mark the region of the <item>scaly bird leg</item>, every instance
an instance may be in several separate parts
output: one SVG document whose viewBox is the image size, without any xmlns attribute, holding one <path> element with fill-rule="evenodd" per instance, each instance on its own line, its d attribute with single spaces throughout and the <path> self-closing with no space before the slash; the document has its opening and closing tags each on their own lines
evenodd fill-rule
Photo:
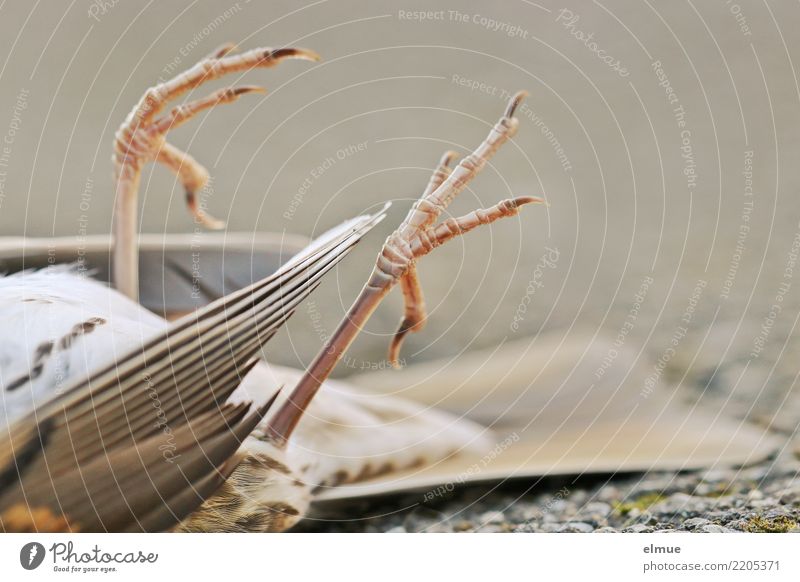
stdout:
<svg viewBox="0 0 800 582">
<path fill-rule="evenodd" d="M 166 141 L 168 131 L 186 122 L 201 112 L 220 104 L 234 102 L 243 94 L 263 90 L 258 87 L 249 86 L 223 89 L 178 107 L 162 117 L 157 117 L 171 101 L 207 82 L 231 73 L 247 71 L 253 68 L 270 68 L 288 57 L 315 61 L 319 59 L 316 53 L 303 49 L 286 48 L 277 50 L 260 48 L 234 55 L 235 45 L 226 44 L 188 70 L 170 80 L 148 89 L 120 127 L 115 136 L 114 153 L 115 197 L 113 283 L 119 291 L 134 299 L 138 296 L 137 201 L 141 170 L 147 162 L 156 161 L 163 164 L 176 174 L 186 191 L 186 200 L 189 210 L 198 222 L 210 228 L 222 228 L 224 223 L 208 215 L 197 201 L 197 195 L 208 181 L 208 173 L 201 164 Z"/>
<path fill-rule="evenodd" d="M 406 315 L 412 322 L 408 329 L 415 328 L 424 317 L 421 291 L 414 267 L 415 261 L 449 240 L 484 224 L 489 224 L 497 219 L 515 215 L 522 205 L 543 201 L 533 197 L 520 197 L 503 201 L 488 209 L 477 210 L 462 217 L 449 219 L 434 227 L 435 222 L 450 203 L 482 168 L 490 157 L 516 132 L 518 121 L 512 114 L 526 93 L 520 92 L 511 99 L 505 113 L 495 125 L 484 142 L 471 154 L 462 160 L 452 172 L 447 172 L 451 156 L 447 154 L 440 164 L 424 194 L 414 206 L 398 229 L 387 238 L 370 277 L 346 316 L 323 347 L 287 400 L 270 420 L 266 433 L 279 445 L 285 444 L 311 400 L 379 304 L 397 282 L 401 282 L 407 300 Z M 398 340 L 394 339 L 392 349 L 395 358 Z"/>
<path fill-rule="evenodd" d="M 413 260 L 409 265 L 408 271 L 399 280 L 404 300 L 404 315 L 390 345 L 389 352 L 389 361 L 395 368 L 399 367 L 399 352 L 405 336 L 410 332 L 416 333 L 424 328 L 426 316 L 426 306 L 415 262 Z M 428 198 L 449 176 L 451 172 L 450 165 L 458 154 L 452 151 L 447 151 L 442 157 L 437 167 L 434 171 L 423 194 L 415 204 L 401 228 L 405 228 L 409 218 L 415 216 L 417 212 L 423 212 L 427 218 L 420 226 L 425 226 L 433 223 L 437 215 L 432 212 L 427 213 L 419 207 L 428 203 Z"/>
</svg>

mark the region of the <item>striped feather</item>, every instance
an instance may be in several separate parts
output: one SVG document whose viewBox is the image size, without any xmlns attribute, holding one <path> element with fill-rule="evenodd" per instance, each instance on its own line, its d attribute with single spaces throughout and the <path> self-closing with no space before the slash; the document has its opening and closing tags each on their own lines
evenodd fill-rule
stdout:
<svg viewBox="0 0 800 582">
<path fill-rule="evenodd" d="M 28 360 L 28 370 L 34 371 L 24 390 L 2 391 L 7 426 L 0 435 L 0 522 L 8 515 L 19 516 L 20 507 L 47 508 L 56 515 L 64 515 L 71 530 L 153 530 L 171 526 L 200 504 L 235 466 L 233 455 L 267 410 L 251 411 L 249 403 L 227 404 L 228 398 L 257 361 L 253 358 L 321 279 L 384 214 L 356 218 L 328 232 L 273 275 L 224 297 L 168 325 L 141 309 L 108 309 L 108 334 L 119 327 L 125 337 L 139 339 L 138 345 L 54 390 L 52 374 L 46 376 L 47 358 L 38 362 L 36 352 Z M 51 344 L 84 353 L 93 336 L 75 332 L 87 319 L 59 326 L 59 337 L 73 339 Z M 106 288 L 95 300 L 101 305 L 128 301 Z M 30 395 L 43 386 L 51 391 L 43 403 Z M 29 410 L 12 405 L 16 394 L 24 394 Z M 84 307 L 64 301 L 63 308 L 73 316 Z M 9 377 L 0 366 L 2 383 Z M 30 515 L 35 530 L 35 514 Z"/>
</svg>

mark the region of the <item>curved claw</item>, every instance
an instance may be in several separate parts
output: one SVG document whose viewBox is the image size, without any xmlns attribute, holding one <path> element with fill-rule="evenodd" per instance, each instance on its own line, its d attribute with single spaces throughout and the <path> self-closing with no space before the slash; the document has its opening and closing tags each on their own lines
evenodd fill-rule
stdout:
<svg viewBox="0 0 800 582">
<path fill-rule="evenodd" d="M 439 162 L 439 166 L 443 168 L 449 168 L 454 161 L 458 158 L 458 153 L 453 150 L 446 150 L 442 156 Z"/>
<path fill-rule="evenodd" d="M 242 95 L 250 93 L 266 93 L 266 89 L 261 86 L 249 86 L 230 87 L 218 90 L 202 98 L 197 99 L 176 107 L 167 114 L 153 122 L 153 131 L 159 134 L 165 134 L 169 131 L 182 125 L 204 111 L 222 104 L 234 103 Z"/>
<path fill-rule="evenodd" d="M 521 103 L 529 94 L 526 90 L 520 90 L 511 97 L 508 104 L 503 117 L 511 118 L 515 115 L 516 110 Z"/>
<path fill-rule="evenodd" d="M 195 220 L 209 228 L 216 229 L 223 228 L 225 223 L 207 214 L 198 203 L 196 193 L 201 191 L 208 178 L 208 173 L 197 161 L 166 142 L 165 135 L 171 129 L 190 119 L 199 112 L 222 103 L 234 102 L 240 95 L 261 90 L 257 87 L 247 86 L 221 90 L 178 107 L 162 117 L 158 117 L 170 101 L 210 81 L 232 73 L 249 71 L 254 68 L 271 68 L 288 57 L 318 62 L 320 55 L 307 49 L 291 48 L 272 49 L 257 48 L 236 55 L 237 46 L 233 43 L 226 43 L 187 70 L 147 90 L 116 132 L 114 147 L 116 209 L 114 229 L 113 283 L 120 292 L 135 299 L 138 293 L 137 205 L 136 201 L 142 167 L 147 162 L 157 160 L 164 163 L 179 176 L 185 188 L 187 205 Z"/>
<path fill-rule="evenodd" d="M 238 47 L 234 42 L 228 42 L 216 48 L 213 52 L 209 54 L 206 58 L 218 59 L 223 57 L 236 51 Z"/>
<path fill-rule="evenodd" d="M 394 335 L 388 349 L 388 353 L 387 358 L 391 366 L 395 369 L 401 369 L 402 367 L 399 363 L 399 356 L 405 337 L 413 328 L 413 323 L 404 318 L 401 323 L 400 326 Z"/>
<path fill-rule="evenodd" d="M 293 58 L 317 62 L 321 60 L 321 56 L 317 53 L 309 49 L 299 48 L 281 48 L 283 49 L 267 50 L 263 58 L 278 61 L 289 58 Z"/>
<path fill-rule="evenodd" d="M 398 360 L 401 347 L 405 337 L 409 332 L 416 333 L 424 328 L 426 321 L 426 305 L 415 262 L 409 264 L 407 272 L 399 280 L 404 300 L 405 313 L 398 329 L 394 336 L 388 351 L 388 359 L 392 366 L 397 369 L 401 367 Z"/>
<path fill-rule="evenodd" d="M 480 226 L 501 218 L 516 215 L 521 205 L 544 201 L 533 196 L 523 196 L 503 201 L 487 209 L 479 209 L 459 218 L 451 218 L 435 226 L 431 226 L 444 208 L 461 192 L 499 148 L 513 136 L 519 124 L 512 116 L 527 93 L 519 92 L 510 101 L 503 117 L 494 125 L 486 139 L 453 170 L 449 171 L 452 153 L 445 153 L 421 199 L 415 203 L 403 222 L 386 240 L 370 277 L 345 317 L 309 367 L 281 409 L 273 416 L 268 429 L 271 437 L 285 443 L 295 426 L 324 381 L 330 374 L 382 300 L 396 283 L 401 282 L 406 300 L 406 311 L 400 327 L 393 337 L 389 351 L 389 359 L 396 368 L 400 348 L 406 335 L 425 323 L 424 308 L 420 301 L 409 302 L 410 293 L 420 292 L 415 260 L 447 241 Z"/>
</svg>

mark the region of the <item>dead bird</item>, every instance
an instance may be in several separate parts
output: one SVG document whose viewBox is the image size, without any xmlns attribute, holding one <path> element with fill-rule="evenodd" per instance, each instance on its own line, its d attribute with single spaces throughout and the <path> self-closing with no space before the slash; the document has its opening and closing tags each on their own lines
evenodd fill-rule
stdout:
<svg viewBox="0 0 800 582">
<path fill-rule="evenodd" d="M 222 298 L 170 324 L 133 302 L 138 292 L 136 199 L 142 165 L 154 160 L 172 169 L 186 188 L 188 206 L 199 221 L 214 229 L 223 226 L 198 206 L 196 196 L 209 176 L 201 165 L 166 141 L 166 132 L 202 111 L 260 89 L 250 86 L 225 89 L 175 108 L 159 118 L 167 102 L 207 81 L 232 72 L 272 66 L 287 58 L 317 59 L 315 53 L 301 49 L 256 49 L 237 55 L 228 44 L 182 74 L 147 91 L 120 129 L 115 142 L 114 290 L 90 280 L 73 269 L 55 268 L 9 276 L 0 281 L 0 315 L 12 332 L 0 351 L 0 378 L 3 412 L 0 434 L 0 527 L 7 531 L 281 531 L 291 526 L 305 513 L 315 490 L 322 486 L 354 481 L 382 472 L 439 460 L 481 439 L 482 427 L 396 398 L 366 404 L 341 389 L 338 399 L 328 398 L 319 418 L 343 417 L 338 430 L 320 431 L 308 413 L 317 391 L 374 310 L 394 285 L 400 282 L 406 302 L 405 314 L 391 347 L 390 359 L 395 362 L 404 335 L 422 329 L 426 313 L 414 262 L 438 246 L 481 225 L 516 214 L 521 206 L 541 200 L 524 196 L 436 224 L 441 213 L 518 127 L 513 113 L 525 94 L 516 94 L 484 143 L 451 170 L 454 154 L 447 152 L 408 217 L 385 242 L 370 278 L 345 319 L 285 400 L 269 415 L 276 393 L 253 406 L 248 398 L 270 385 L 270 370 L 255 356 L 318 282 L 384 215 L 361 216 L 334 228 L 270 277 Z M 379 419 L 387 425 L 376 430 L 375 441 L 398 439 L 396 449 L 370 456 L 370 444 L 354 438 L 346 428 L 361 418 Z M 416 427 L 440 426 L 437 443 L 418 442 Z M 332 454 L 326 457 L 302 445 L 322 439 Z"/>
</svg>

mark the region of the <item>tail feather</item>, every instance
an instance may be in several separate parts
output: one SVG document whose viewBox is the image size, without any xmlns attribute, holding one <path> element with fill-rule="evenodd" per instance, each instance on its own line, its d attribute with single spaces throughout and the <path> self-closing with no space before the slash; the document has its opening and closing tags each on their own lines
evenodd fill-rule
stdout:
<svg viewBox="0 0 800 582">
<path fill-rule="evenodd" d="M 233 470 L 232 458 L 244 438 L 252 431 L 265 411 L 250 412 L 250 404 L 224 404 L 255 362 L 254 356 L 333 267 L 384 217 L 382 213 L 355 218 L 328 232 L 269 277 L 222 298 L 170 324 L 166 330 L 144 344 L 73 384 L 29 415 L 14 422 L 0 438 L 0 456 L 6 466 L 0 468 L 4 477 L 0 494 L 0 527 L 6 510 L 19 507 L 44 508 L 64 517 L 72 530 L 148 530 L 169 528 L 198 506 L 217 486 L 223 473 Z M 37 428 L 47 425 L 47 440 L 40 439 Z"/>
</svg>

